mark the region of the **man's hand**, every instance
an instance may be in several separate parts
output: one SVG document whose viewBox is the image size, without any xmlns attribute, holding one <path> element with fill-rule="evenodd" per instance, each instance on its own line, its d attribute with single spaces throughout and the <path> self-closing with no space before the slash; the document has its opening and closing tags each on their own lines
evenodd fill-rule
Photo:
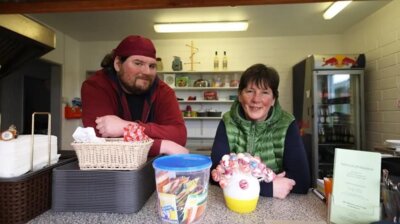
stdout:
<svg viewBox="0 0 400 224">
<path fill-rule="evenodd" d="M 122 137 L 124 132 L 124 127 L 126 127 L 129 123 L 133 123 L 134 122 L 129 122 L 122 119 L 114 115 L 105 115 L 107 116 L 98 117 L 95 122 L 96 122 L 96 129 L 98 130 L 102 137 Z"/>
</svg>

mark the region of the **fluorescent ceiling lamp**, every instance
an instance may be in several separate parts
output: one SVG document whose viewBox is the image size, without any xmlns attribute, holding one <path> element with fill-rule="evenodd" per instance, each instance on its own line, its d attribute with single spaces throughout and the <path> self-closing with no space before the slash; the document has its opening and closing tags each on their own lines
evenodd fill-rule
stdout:
<svg viewBox="0 0 400 224">
<path fill-rule="evenodd" d="M 154 28 L 156 32 L 161 33 L 167 33 L 188 32 L 216 32 L 239 31 L 243 31 L 247 30 L 248 26 L 248 21 L 240 21 L 238 22 L 209 22 L 177 23 L 154 24 Z"/>
<path fill-rule="evenodd" d="M 353 1 L 337 1 L 330 5 L 330 7 L 324 12 L 323 16 L 325 20 L 327 20 L 331 19 L 335 16 L 341 11 L 348 5 Z"/>
</svg>

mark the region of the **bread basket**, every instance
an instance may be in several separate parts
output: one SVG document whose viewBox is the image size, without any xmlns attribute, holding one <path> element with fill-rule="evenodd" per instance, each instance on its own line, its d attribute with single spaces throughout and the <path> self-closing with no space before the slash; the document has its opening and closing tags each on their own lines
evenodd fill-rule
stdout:
<svg viewBox="0 0 400 224">
<path fill-rule="evenodd" d="M 81 143 L 76 142 L 70 143 L 76 152 L 81 170 L 136 170 L 147 161 L 148 152 L 154 141 L 152 139 L 134 142 L 126 142 L 121 138 L 107 138 L 105 143 L 93 143 L 89 142 Z"/>
</svg>

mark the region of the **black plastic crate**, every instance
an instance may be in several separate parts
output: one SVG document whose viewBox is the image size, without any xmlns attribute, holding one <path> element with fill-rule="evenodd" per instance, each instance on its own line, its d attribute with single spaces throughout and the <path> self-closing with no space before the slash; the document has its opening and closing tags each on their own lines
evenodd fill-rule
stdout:
<svg viewBox="0 0 400 224">
<path fill-rule="evenodd" d="M 146 163 L 136 170 L 127 171 L 109 170 L 80 170 L 77 162 L 72 163 L 56 168 L 53 172 L 53 177 L 52 210 L 59 212 L 99 212 L 122 213 L 133 213 L 139 211 L 155 190 L 155 178 L 152 163 L 155 158 L 149 158 Z"/>
</svg>

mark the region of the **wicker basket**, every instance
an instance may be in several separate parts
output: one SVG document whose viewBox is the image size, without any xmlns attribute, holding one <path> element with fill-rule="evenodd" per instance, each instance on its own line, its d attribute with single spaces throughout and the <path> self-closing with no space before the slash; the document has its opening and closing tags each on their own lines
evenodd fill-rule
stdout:
<svg viewBox="0 0 400 224">
<path fill-rule="evenodd" d="M 52 177 L 53 168 L 75 161 L 76 161 L 76 157 L 70 158 L 62 159 L 57 163 L 34 172 L 29 172 L 20 176 L 12 178 L 0 178 L 0 223 L 16 224 L 25 223 L 35 217 L 50 209 L 51 205 Z"/>
<path fill-rule="evenodd" d="M 97 170 L 101 169 L 112 170 L 136 170 L 147 161 L 148 153 L 153 142 L 152 139 L 146 141 L 134 142 L 126 142 L 121 138 L 109 138 L 103 143 L 79 143 L 75 142 L 70 145 L 75 149 L 79 163 L 80 170 Z"/>
<path fill-rule="evenodd" d="M 51 149 L 50 138 L 51 116 L 49 113 L 41 112 L 36 112 L 32 114 L 32 136 L 31 145 L 32 149 L 31 162 L 31 170 L 32 170 L 33 164 L 34 139 L 35 115 L 48 115 L 48 126 L 49 148 L 48 152 L 49 160 L 47 166 L 37 171 L 31 171 L 19 176 L 10 178 L 0 178 L 0 223 L 15 224 L 20 224 L 25 223 L 35 217 L 50 209 L 51 205 L 52 177 L 53 168 L 63 165 L 70 162 L 76 161 L 76 157 L 70 158 L 62 158 L 55 164 L 51 164 Z"/>
</svg>

